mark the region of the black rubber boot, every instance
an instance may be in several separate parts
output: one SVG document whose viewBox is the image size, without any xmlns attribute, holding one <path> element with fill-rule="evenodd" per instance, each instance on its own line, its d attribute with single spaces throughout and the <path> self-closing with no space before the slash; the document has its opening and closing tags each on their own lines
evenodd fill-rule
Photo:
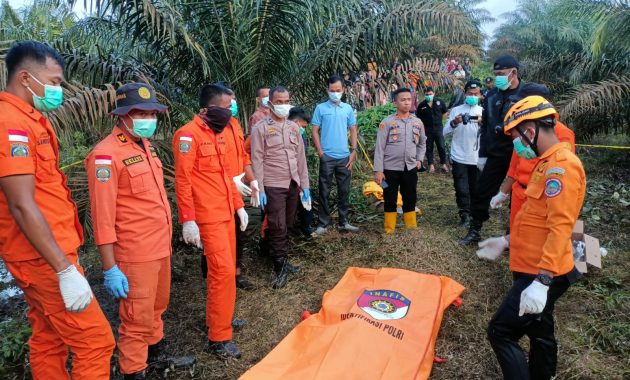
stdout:
<svg viewBox="0 0 630 380">
<path fill-rule="evenodd" d="M 239 359 L 241 357 L 241 353 L 238 347 L 231 341 L 217 342 L 209 341 L 206 350 L 221 359 L 225 360 L 231 358 Z"/>
<path fill-rule="evenodd" d="M 145 380 L 146 378 L 145 371 L 140 371 L 142 372 L 138 372 L 131 374 L 124 374 L 123 377 L 124 380 Z"/>
<path fill-rule="evenodd" d="M 247 290 L 252 290 L 256 289 L 256 286 L 243 275 L 242 274 L 236 276 L 236 287 L 240 289 Z"/>
<path fill-rule="evenodd" d="M 157 370 L 164 370 L 169 367 L 180 368 L 185 368 L 190 367 L 195 364 L 196 360 L 194 356 L 188 355 L 178 357 L 174 357 L 167 351 L 164 340 L 161 341 L 153 345 L 148 345 L 148 356 L 147 363 L 150 368 Z"/>
<path fill-rule="evenodd" d="M 469 214 L 470 213 L 464 212 L 460 212 L 459 217 L 460 215 L 460 221 L 458 225 L 459 228 L 469 228 L 472 219 Z"/>
<path fill-rule="evenodd" d="M 288 281 L 288 277 L 289 273 L 293 273 L 289 269 L 290 265 L 292 267 L 288 262 L 287 258 L 274 258 L 273 261 L 275 276 L 272 282 L 272 287 L 275 289 L 279 289 L 284 287 Z"/>
<path fill-rule="evenodd" d="M 461 246 L 469 246 L 480 241 L 481 239 L 481 231 L 482 223 L 479 222 L 473 219 L 470 223 L 470 227 L 469 228 L 468 233 L 462 240 L 458 241 Z"/>
</svg>

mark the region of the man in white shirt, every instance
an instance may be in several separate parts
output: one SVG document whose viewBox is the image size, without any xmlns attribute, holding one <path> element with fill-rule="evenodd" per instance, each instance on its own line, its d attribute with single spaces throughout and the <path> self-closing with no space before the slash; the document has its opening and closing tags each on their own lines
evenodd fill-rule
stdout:
<svg viewBox="0 0 630 380">
<path fill-rule="evenodd" d="M 477 164 L 479 148 L 479 124 L 481 123 L 482 107 L 478 105 L 481 94 L 481 84 L 475 80 L 467 82 L 464 89 L 466 97 L 464 104 L 454 107 L 450 112 L 448 121 L 443 131 L 444 135 L 453 134 L 451 148 L 452 170 L 456 195 L 456 201 L 459 211 L 460 220 L 459 227 L 469 228 L 470 220 L 470 199 L 475 192 L 478 172 Z"/>
</svg>

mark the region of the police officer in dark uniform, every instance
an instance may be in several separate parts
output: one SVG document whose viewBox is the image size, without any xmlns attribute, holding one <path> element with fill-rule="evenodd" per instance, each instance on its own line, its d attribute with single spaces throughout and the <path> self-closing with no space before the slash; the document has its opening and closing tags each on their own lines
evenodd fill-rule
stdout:
<svg viewBox="0 0 630 380">
<path fill-rule="evenodd" d="M 472 219 L 468 233 L 459 243 L 464 247 L 480 241 L 483 222 L 489 219 L 489 204 L 491 199 L 498 191 L 508 171 L 513 148 L 513 143 L 511 138 L 502 132 L 503 119 L 512 104 L 510 97 L 519 93 L 525 83 L 518 77 L 519 63 L 515 58 L 508 55 L 500 56 L 495 62 L 493 68 L 496 77 L 495 82 L 496 90 L 489 93 L 483 104 L 482 123 L 480 127 L 480 145 L 478 167 L 481 171 L 476 192 L 471 201 L 471 215 Z"/>
<path fill-rule="evenodd" d="M 418 105 L 416 112 L 416 116 L 421 120 L 424 125 L 427 139 L 426 144 L 426 152 L 427 162 L 429 166 L 429 171 L 434 173 L 435 169 L 433 164 L 434 154 L 433 148 L 435 143 L 437 146 L 441 166 L 444 171 L 448 172 L 448 168 L 446 165 L 446 154 L 444 142 L 442 118 L 447 111 L 447 106 L 442 99 L 434 97 L 434 91 L 432 87 L 425 87 L 425 100 Z"/>
</svg>

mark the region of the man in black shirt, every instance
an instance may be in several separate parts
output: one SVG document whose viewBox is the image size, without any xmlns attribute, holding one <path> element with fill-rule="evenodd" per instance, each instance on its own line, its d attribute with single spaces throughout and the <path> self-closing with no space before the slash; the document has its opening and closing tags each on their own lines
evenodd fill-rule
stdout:
<svg viewBox="0 0 630 380">
<path fill-rule="evenodd" d="M 433 147 L 435 142 L 437 146 L 441 167 L 445 172 L 449 171 L 446 161 L 446 154 L 444 142 L 442 118 L 447 111 L 447 107 L 443 100 L 434 97 L 434 92 L 432 87 L 426 87 L 425 92 L 425 100 L 419 104 L 416 111 L 416 115 L 422 122 L 424 126 L 427 139 L 426 144 L 426 155 L 430 173 L 435 172 L 435 167 L 433 163 L 434 155 Z"/>
<path fill-rule="evenodd" d="M 471 215 L 472 219 L 468 233 L 459 243 L 462 245 L 467 246 L 480 241 L 483 222 L 489 219 L 489 204 L 491 199 L 498 191 L 508 171 L 513 148 L 512 138 L 502 133 L 503 120 L 511 105 L 510 96 L 516 95 L 525 83 L 518 77 L 519 63 L 513 56 L 505 55 L 498 58 L 495 62 L 493 68 L 496 76 L 495 83 L 496 90 L 489 93 L 483 104 L 482 122 L 480 128 L 480 145 L 478 167 L 481 172 L 478 181 L 477 190 L 471 201 Z"/>
<path fill-rule="evenodd" d="M 491 92 L 496 91 L 496 89 L 494 85 L 494 78 L 490 77 L 486 77 L 485 80 L 485 87 L 486 88 L 481 91 L 484 98 L 487 98 Z"/>
</svg>

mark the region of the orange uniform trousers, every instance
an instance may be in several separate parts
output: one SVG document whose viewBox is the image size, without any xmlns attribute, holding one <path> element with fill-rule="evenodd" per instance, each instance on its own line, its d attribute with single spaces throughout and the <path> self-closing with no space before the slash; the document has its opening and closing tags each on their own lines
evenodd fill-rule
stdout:
<svg viewBox="0 0 630 380">
<path fill-rule="evenodd" d="M 208 328 L 208 339 L 212 341 L 227 341 L 232 339 L 232 321 L 234 312 L 236 296 L 235 270 L 236 266 L 235 231 L 235 223 L 233 216 L 229 221 L 199 224 L 200 234 L 208 267 L 207 280 L 206 321 Z"/>
<path fill-rule="evenodd" d="M 57 380 L 70 379 L 66 366 L 69 347 L 73 354 L 72 380 L 110 380 L 110 360 L 115 344 L 111 328 L 95 298 L 84 311 L 77 313 L 66 311 L 59 287 L 58 278 L 55 272 L 43 258 L 33 260 L 5 262 L 7 267 L 24 293 L 28 307 L 28 319 L 32 329 L 32 334 L 29 340 L 31 373 L 34 380 Z M 77 253 L 66 254 L 68 259 L 83 275 L 83 268 L 77 264 Z"/>
<path fill-rule="evenodd" d="M 142 371 L 147 367 L 148 347 L 157 343 L 164 337 L 162 315 L 166 311 L 170 296 L 171 268 L 171 258 L 169 256 L 161 259 L 145 262 L 118 262 L 119 269 L 124 273 L 128 280 L 129 286 L 129 291 L 126 299 L 121 298 L 119 312 L 120 320 L 118 348 L 119 352 L 119 364 L 122 374 L 129 374 Z"/>
</svg>

